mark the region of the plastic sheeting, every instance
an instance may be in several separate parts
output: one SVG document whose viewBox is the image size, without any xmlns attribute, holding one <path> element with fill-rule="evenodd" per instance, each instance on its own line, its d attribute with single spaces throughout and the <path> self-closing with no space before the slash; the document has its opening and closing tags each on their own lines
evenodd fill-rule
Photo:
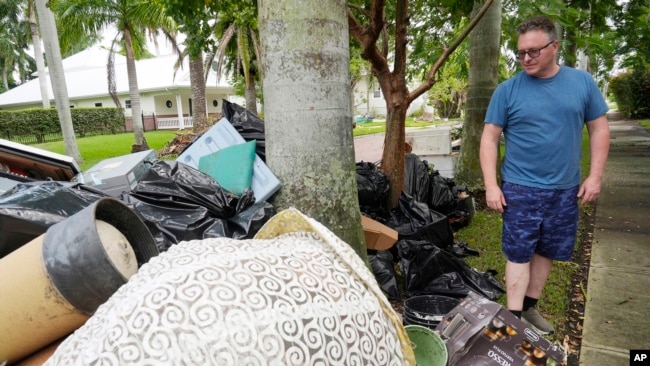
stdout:
<svg viewBox="0 0 650 366">
<path fill-rule="evenodd" d="M 505 292 L 500 283 L 495 279 L 493 271 L 481 272 L 473 269 L 460 259 L 449 253 L 426 241 L 416 240 L 400 240 L 396 245 L 400 255 L 400 266 L 405 278 L 406 293 L 410 296 L 425 294 L 437 294 L 455 297 L 466 297 L 470 290 L 476 292 L 489 299 L 494 300 L 501 296 Z"/>
<path fill-rule="evenodd" d="M 388 221 L 387 225 L 399 232 L 399 239 L 407 239 L 416 240 L 425 239 L 441 248 L 450 248 L 454 243 L 453 233 L 447 217 L 443 214 L 429 208 L 425 203 L 418 202 L 403 191 L 398 202 L 398 207 L 392 210 L 392 214 Z"/>
<path fill-rule="evenodd" d="M 446 215 L 450 220 L 453 230 L 457 230 L 468 225 L 474 214 L 474 202 L 472 197 L 466 186 L 462 185 L 456 185 L 453 178 L 447 178 L 440 175 L 439 171 L 433 170 L 427 162 L 422 160 L 416 154 L 405 154 L 405 183 L 404 192 L 412 197 L 417 201 L 427 204 L 431 209 Z"/>
<path fill-rule="evenodd" d="M 44 233 L 51 226 L 75 214 L 99 199 L 109 195 L 91 187 L 78 183 L 55 181 L 40 181 L 19 183 L 0 197 L 0 259 Z"/>
<path fill-rule="evenodd" d="M 122 196 L 122 200 L 138 213 L 153 235 L 159 250 L 164 251 L 174 244 L 187 240 L 222 237 L 247 237 L 253 234 L 245 231 L 259 227 L 275 212 L 270 204 L 263 202 L 256 206 L 254 212 L 246 212 L 245 215 L 256 222 L 246 222 L 243 216 L 236 217 L 254 205 L 253 190 L 246 190 L 241 196 L 237 196 L 220 187 L 218 183 L 208 175 L 185 164 L 173 161 L 156 161 L 131 192 Z"/>
<path fill-rule="evenodd" d="M 388 178 L 375 164 L 367 162 L 358 162 L 356 165 L 356 178 L 357 182 L 358 198 L 361 212 L 374 219 L 380 222 L 385 223 L 387 215 L 389 217 L 389 211 L 386 204 L 390 188 Z"/>
<path fill-rule="evenodd" d="M 258 233 L 255 239 L 242 241 L 224 238 L 182 242 L 149 261 L 123 286 L 80 328 L 62 343 L 45 365 L 97 364 L 110 365 L 136 364 L 251 365 L 415 365 L 415 358 L 408 336 L 397 315 L 383 295 L 367 267 L 351 248 L 321 224 L 292 208 L 275 215 Z"/>
<path fill-rule="evenodd" d="M 264 121 L 256 115 L 238 104 L 230 102 L 226 100 L 222 100 L 222 111 L 223 115 L 233 126 L 246 141 L 256 140 L 256 154 L 265 162 L 265 132 Z"/>
<path fill-rule="evenodd" d="M 373 272 L 377 281 L 389 300 L 400 300 L 401 296 L 394 266 L 394 258 L 390 251 L 382 251 L 368 250 L 367 255 Z"/>
</svg>

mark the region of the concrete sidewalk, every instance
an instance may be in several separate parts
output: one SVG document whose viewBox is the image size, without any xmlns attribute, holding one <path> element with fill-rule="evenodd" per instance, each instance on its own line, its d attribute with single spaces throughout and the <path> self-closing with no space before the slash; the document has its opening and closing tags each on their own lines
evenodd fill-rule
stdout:
<svg viewBox="0 0 650 366">
<path fill-rule="evenodd" d="M 601 196 L 597 204 L 594 233 L 588 281 L 584 324 L 579 365 L 630 365 L 629 349 L 650 349 L 650 148 L 650 133 L 641 128 L 636 121 L 615 120 L 610 116 L 611 148 L 605 172 Z"/>
</svg>

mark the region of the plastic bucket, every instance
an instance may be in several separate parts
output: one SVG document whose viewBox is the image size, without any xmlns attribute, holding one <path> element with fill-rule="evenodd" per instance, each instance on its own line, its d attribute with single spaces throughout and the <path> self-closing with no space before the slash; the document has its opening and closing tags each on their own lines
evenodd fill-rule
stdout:
<svg viewBox="0 0 650 366">
<path fill-rule="evenodd" d="M 417 325 L 407 325 L 405 328 L 412 346 L 416 362 L 416 365 L 429 366 L 446 366 L 448 355 L 446 345 L 438 334 L 434 331 L 426 327 Z"/>
<path fill-rule="evenodd" d="M 409 298 L 404 302 L 403 313 L 403 325 L 418 325 L 426 327 L 430 329 L 435 329 L 438 324 L 448 312 L 458 305 L 460 299 L 453 298 L 439 295 L 422 295 Z"/>
</svg>

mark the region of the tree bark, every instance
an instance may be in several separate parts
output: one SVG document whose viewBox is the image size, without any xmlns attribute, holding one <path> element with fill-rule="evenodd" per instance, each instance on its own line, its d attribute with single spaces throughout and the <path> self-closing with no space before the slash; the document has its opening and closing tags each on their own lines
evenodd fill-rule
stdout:
<svg viewBox="0 0 650 366">
<path fill-rule="evenodd" d="M 245 86 L 245 97 L 246 109 L 251 112 L 257 115 L 258 114 L 257 105 L 257 100 L 255 88 L 255 76 L 251 74 L 250 77 L 250 82 L 247 82 Z"/>
<path fill-rule="evenodd" d="M 192 109 L 193 131 L 196 133 L 200 133 L 207 129 L 208 125 L 206 108 L 205 85 L 205 80 L 203 76 L 204 69 L 203 68 L 203 57 L 201 52 L 197 57 L 190 57 L 189 64 L 190 79 L 192 95 Z"/>
<path fill-rule="evenodd" d="M 130 31 L 127 27 L 124 31 L 124 43 L 126 51 L 126 59 L 130 100 L 131 102 L 132 117 L 135 141 L 132 147 L 132 153 L 148 150 L 149 148 L 144 135 L 144 130 L 141 105 L 139 92 L 135 59 L 135 54 L 133 48 L 133 43 Z"/>
<path fill-rule="evenodd" d="M 465 118 L 461 143 L 460 155 L 455 169 L 454 178 L 458 183 L 465 184 L 471 191 L 481 191 L 485 190 L 479 158 L 480 141 L 483 129 L 486 111 L 492 95 L 498 83 L 498 73 L 500 50 L 501 24 L 501 0 L 494 0 L 492 5 L 470 34 L 470 59 L 469 78 Z M 473 13 L 477 13 L 482 4 L 476 3 Z"/>
<path fill-rule="evenodd" d="M 323 0 L 316 7 L 298 6 L 291 0 L 260 0 L 259 5 L 259 19 L 261 40 L 263 87 L 265 106 L 266 159 L 270 168 L 278 177 L 282 185 L 281 189 L 271 200 L 279 210 L 292 206 L 320 222 L 353 247 L 363 259 L 367 258 L 363 231 L 360 220 L 352 129 L 350 125 L 349 40 L 346 18 L 346 0 Z"/>
<path fill-rule="evenodd" d="M 41 39 L 38 30 L 38 25 L 36 17 L 36 9 L 34 9 L 35 4 L 31 3 L 29 7 L 29 18 L 30 30 L 34 52 L 34 56 L 36 63 L 43 108 L 50 108 L 49 93 L 47 85 L 47 79 L 45 71 L 45 66 L 41 44 Z"/>
<path fill-rule="evenodd" d="M 54 16 L 50 9 L 46 6 L 47 0 L 35 0 L 41 30 L 48 62 L 50 79 L 55 99 L 55 101 L 63 136 L 66 155 L 72 157 L 79 165 L 83 162 L 77 144 L 71 116 L 69 99 L 58 38 Z"/>
</svg>

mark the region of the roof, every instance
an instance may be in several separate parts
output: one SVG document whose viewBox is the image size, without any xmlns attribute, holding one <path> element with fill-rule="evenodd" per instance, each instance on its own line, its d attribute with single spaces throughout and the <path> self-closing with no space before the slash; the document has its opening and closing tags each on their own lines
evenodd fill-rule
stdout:
<svg viewBox="0 0 650 366">
<path fill-rule="evenodd" d="M 108 96 L 107 70 L 106 66 L 109 54 L 108 50 L 100 46 L 94 46 L 63 60 L 68 96 L 70 100 Z M 136 61 L 138 85 L 140 93 L 190 88 L 189 68 L 185 59 L 183 67 L 175 71 L 174 66 L 178 58 L 174 53 Z M 41 97 L 39 79 L 35 78 L 4 93 L 0 94 L 0 108 L 26 105 L 41 104 Z M 116 53 L 114 62 L 116 89 L 118 94 L 128 94 L 128 77 L 125 57 Z M 215 73 L 211 71 L 206 85 L 206 89 L 213 89 L 232 90 L 231 86 L 225 82 L 223 77 L 217 85 Z M 54 101 L 54 96 L 49 79 L 49 74 L 46 70 L 50 100 Z"/>
</svg>

